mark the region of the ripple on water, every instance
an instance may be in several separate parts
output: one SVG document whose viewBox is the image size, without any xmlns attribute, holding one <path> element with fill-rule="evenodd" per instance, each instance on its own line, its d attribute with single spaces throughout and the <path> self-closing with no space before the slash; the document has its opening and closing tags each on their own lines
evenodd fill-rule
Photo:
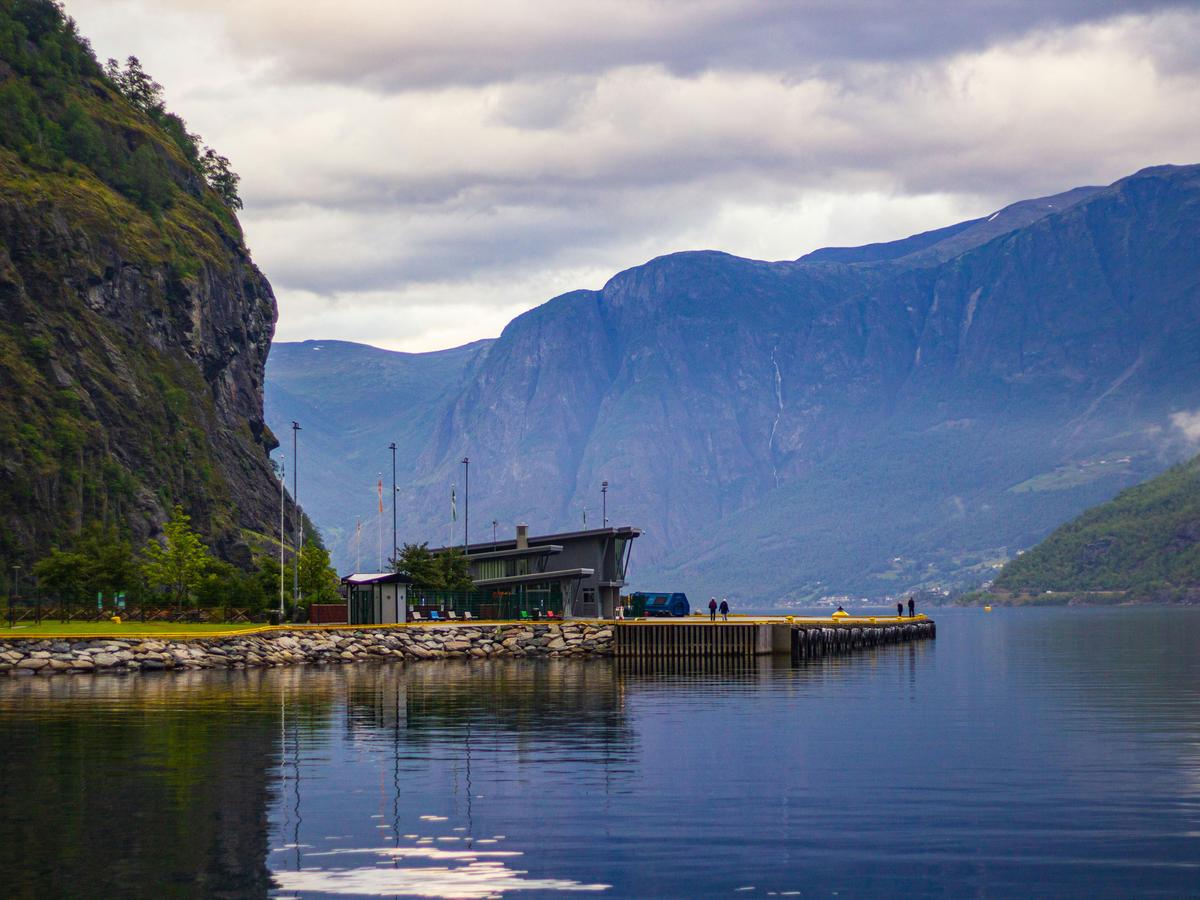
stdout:
<svg viewBox="0 0 1200 900">
<path fill-rule="evenodd" d="M 324 893 L 337 895 L 386 896 L 404 895 L 431 898 L 459 898 L 473 900 L 499 896 L 511 891 L 604 892 L 612 886 L 605 884 L 587 883 L 561 878 L 529 877 L 527 872 L 509 867 L 505 860 L 521 856 L 520 851 L 465 851 L 413 846 L 415 847 L 343 849 L 318 853 L 309 856 L 372 856 L 374 865 L 345 868 L 305 868 L 298 871 L 274 872 L 275 883 L 284 891 Z M 400 865 L 402 861 L 439 865 Z"/>
</svg>

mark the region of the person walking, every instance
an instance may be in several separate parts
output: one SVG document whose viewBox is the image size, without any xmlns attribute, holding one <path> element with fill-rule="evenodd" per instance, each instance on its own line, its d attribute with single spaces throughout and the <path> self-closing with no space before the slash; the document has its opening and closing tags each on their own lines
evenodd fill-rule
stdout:
<svg viewBox="0 0 1200 900">
<path fill-rule="evenodd" d="M 909 617 L 915 617 L 915 601 L 913 596 L 910 596 L 908 600 L 908 609 Z"/>
<path fill-rule="evenodd" d="M 730 609 L 727 598 L 723 598 L 720 604 L 719 609 L 723 621 L 727 621 L 728 614 Z"/>
<path fill-rule="evenodd" d="M 897 603 L 897 618 L 903 617 L 903 603 L 899 601 Z"/>
<path fill-rule="evenodd" d="M 708 606 L 710 614 L 710 622 L 715 622 L 718 605 L 715 597 L 710 599 Z"/>
</svg>

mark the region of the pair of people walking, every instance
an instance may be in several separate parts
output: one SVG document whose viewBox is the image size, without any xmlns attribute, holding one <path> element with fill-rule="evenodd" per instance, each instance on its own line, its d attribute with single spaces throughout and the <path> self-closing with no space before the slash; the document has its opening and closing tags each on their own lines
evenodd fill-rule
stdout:
<svg viewBox="0 0 1200 900">
<path fill-rule="evenodd" d="M 708 606 L 710 614 L 710 621 L 715 622 L 718 611 L 723 621 L 727 621 L 727 617 L 730 609 L 727 599 L 723 598 L 719 605 L 719 607 L 715 597 L 710 599 L 710 602 Z"/>
</svg>

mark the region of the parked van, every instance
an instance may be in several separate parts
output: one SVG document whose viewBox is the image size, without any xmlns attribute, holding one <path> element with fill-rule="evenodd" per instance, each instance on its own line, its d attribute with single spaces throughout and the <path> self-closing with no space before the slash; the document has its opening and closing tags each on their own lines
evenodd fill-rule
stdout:
<svg viewBox="0 0 1200 900">
<path fill-rule="evenodd" d="M 685 593 L 679 592 L 636 592 L 631 595 L 634 617 L 684 617 L 690 615 L 690 605 Z"/>
</svg>

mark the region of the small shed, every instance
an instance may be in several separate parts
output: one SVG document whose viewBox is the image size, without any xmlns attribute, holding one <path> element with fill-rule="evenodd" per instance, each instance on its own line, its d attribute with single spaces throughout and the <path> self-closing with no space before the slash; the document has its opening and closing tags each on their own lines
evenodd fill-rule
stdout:
<svg viewBox="0 0 1200 900">
<path fill-rule="evenodd" d="M 346 587 L 349 625 L 395 624 L 406 621 L 407 593 L 411 580 L 408 576 L 395 573 L 355 573 L 342 578 L 342 582 Z"/>
</svg>

